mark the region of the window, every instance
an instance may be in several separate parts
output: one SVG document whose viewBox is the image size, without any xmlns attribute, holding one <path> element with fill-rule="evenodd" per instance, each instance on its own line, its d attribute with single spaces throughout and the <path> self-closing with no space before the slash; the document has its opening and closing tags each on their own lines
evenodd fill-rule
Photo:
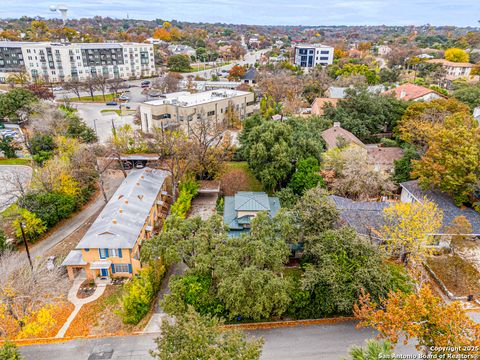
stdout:
<svg viewBox="0 0 480 360">
<path fill-rule="evenodd" d="M 328 57 L 320 57 L 320 60 L 328 60 Z"/>
<path fill-rule="evenodd" d="M 215 111 L 209 111 L 208 113 L 207 111 L 207 116 L 211 116 L 215 115 Z"/>
<path fill-rule="evenodd" d="M 327 50 L 323 50 L 319 53 L 324 54 L 329 54 L 329 51 Z"/>
<path fill-rule="evenodd" d="M 106 259 L 108 256 L 108 249 L 99 249 L 99 253 L 100 259 Z"/>
<path fill-rule="evenodd" d="M 129 265 L 127 264 L 114 264 L 114 269 L 115 273 L 119 272 L 122 273 L 130 273 Z"/>
</svg>

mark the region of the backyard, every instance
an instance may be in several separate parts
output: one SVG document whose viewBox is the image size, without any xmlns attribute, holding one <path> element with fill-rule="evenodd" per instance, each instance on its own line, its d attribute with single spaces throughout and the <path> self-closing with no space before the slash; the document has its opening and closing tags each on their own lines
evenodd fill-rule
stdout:
<svg viewBox="0 0 480 360">
<path fill-rule="evenodd" d="M 220 177 L 221 185 L 221 191 L 223 195 L 229 196 L 233 195 L 238 191 L 262 191 L 262 187 L 261 183 L 257 180 L 249 168 L 248 163 L 243 161 L 243 162 L 227 162 L 223 173 Z"/>
</svg>

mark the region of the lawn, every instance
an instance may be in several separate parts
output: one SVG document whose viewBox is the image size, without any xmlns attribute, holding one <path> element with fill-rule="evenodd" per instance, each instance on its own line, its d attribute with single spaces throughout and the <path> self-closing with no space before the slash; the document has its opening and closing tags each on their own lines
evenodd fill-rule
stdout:
<svg viewBox="0 0 480 360">
<path fill-rule="evenodd" d="M 436 275 L 455 296 L 466 296 L 472 294 L 480 294 L 480 274 L 472 263 L 455 254 L 455 255 L 436 256 L 429 258 L 427 262 L 429 266 Z"/>
<path fill-rule="evenodd" d="M 226 195 L 232 195 L 238 191 L 262 191 L 262 185 L 255 177 L 249 168 L 247 162 L 227 162 L 224 171 L 220 178 L 222 191 Z"/>
<path fill-rule="evenodd" d="M 135 111 L 133 110 L 128 110 L 110 109 L 104 109 L 100 111 L 102 112 L 100 113 L 115 113 L 120 116 L 130 115 L 135 113 Z"/>
<path fill-rule="evenodd" d="M 115 94 L 105 94 L 105 100 L 103 96 L 104 95 L 94 95 L 93 100 L 90 95 L 86 96 L 83 96 L 79 98 L 77 97 L 70 98 L 71 101 L 76 102 L 106 102 L 115 100 L 116 98 Z"/>
<path fill-rule="evenodd" d="M 30 166 L 31 164 L 31 159 L 19 158 L 13 158 L 9 159 L 0 159 L 0 165 L 25 165 Z"/>
</svg>

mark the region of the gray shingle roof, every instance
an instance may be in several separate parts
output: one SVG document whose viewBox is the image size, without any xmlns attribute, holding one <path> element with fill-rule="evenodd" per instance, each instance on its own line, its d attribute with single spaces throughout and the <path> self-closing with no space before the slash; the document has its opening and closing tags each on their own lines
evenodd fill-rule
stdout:
<svg viewBox="0 0 480 360">
<path fill-rule="evenodd" d="M 94 248 L 133 248 L 146 221 L 146 219 L 169 173 L 162 170 L 154 170 L 149 168 L 145 168 L 140 170 L 132 170 L 127 177 L 122 183 L 113 196 L 89 229 L 75 249 Z"/>
<path fill-rule="evenodd" d="M 257 71 L 254 67 L 248 69 L 242 79 L 247 80 L 255 80 L 255 79 L 257 75 Z"/>
<path fill-rule="evenodd" d="M 391 205 L 389 202 L 356 202 L 347 198 L 334 195 L 328 197 L 333 200 L 340 214 L 341 219 L 360 234 L 370 236 L 372 236 L 372 229 L 380 229 L 384 223 L 383 218 L 383 210 Z"/>
<path fill-rule="evenodd" d="M 465 216 L 470 223 L 474 234 L 480 234 L 480 214 L 471 208 L 460 208 L 456 206 L 452 197 L 437 190 L 424 190 L 420 188 L 418 181 L 414 180 L 406 182 L 400 184 L 404 189 L 414 196 L 417 201 L 421 201 L 425 197 L 436 204 L 443 212 L 443 223 L 442 230 L 449 226 L 454 219 L 459 216 Z"/>
</svg>

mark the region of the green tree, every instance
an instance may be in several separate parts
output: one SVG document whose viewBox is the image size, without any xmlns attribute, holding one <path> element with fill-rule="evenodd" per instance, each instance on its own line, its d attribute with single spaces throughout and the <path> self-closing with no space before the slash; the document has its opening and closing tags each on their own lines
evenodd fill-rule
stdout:
<svg viewBox="0 0 480 360">
<path fill-rule="evenodd" d="M 260 358 L 263 339 L 248 340 L 240 331 L 225 330 L 221 328 L 222 323 L 216 318 L 204 317 L 198 314 L 190 307 L 184 315 L 178 316 L 174 324 L 167 322 L 162 323 L 161 336 L 155 340 L 157 346 L 157 350 L 149 352 L 154 358 L 162 360 L 180 360 L 193 359 L 200 360 L 221 359 L 244 360 L 256 360 Z"/>
<path fill-rule="evenodd" d="M 469 60 L 469 55 L 465 50 L 458 48 L 450 48 L 445 51 L 445 59 L 449 61 L 456 62 L 468 62 Z"/>
<path fill-rule="evenodd" d="M 352 313 L 354 305 L 363 289 L 376 299 L 386 296 L 389 291 L 397 287 L 387 265 L 384 262 L 384 258 L 377 246 L 362 238 L 351 228 L 344 227 L 337 230 L 328 230 L 321 234 L 309 238 L 305 250 L 310 261 L 305 267 L 305 272 L 302 282 L 303 289 L 310 291 L 312 301 L 311 305 L 312 311 L 317 317 L 336 314 L 343 314 L 348 315 Z"/>
<path fill-rule="evenodd" d="M 339 102 L 335 108 L 326 104 L 324 116 L 333 122 L 340 122 L 343 128 L 351 132 L 363 141 L 371 141 L 375 139 L 371 135 L 393 130 L 404 113 L 409 103 L 390 96 L 381 95 L 369 92 L 366 88 L 359 88 L 357 89 L 347 89 L 347 95 L 345 100 Z"/>
<path fill-rule="evenodd" d="M 3 344 L 0 348 L 0 360 L 22 360 L 23 358 L 20 353 L 15 343 L 13 343 L 7 340 Z"/>
<path fill-rule="evenodd" d="M 22 111 L 27 115 L 31 110 L 31 105 L 39 100 L 32 92 L 22 88 L 16 88 L 11 90 L 4 94 L 0 94 L 0 119 L 5 120 L 12 122 L 17 122 L 22 119 Z"/>
<path fill-rule="evenodd" d="M 469 85 L 463 86 L 458 89 L 454 91 L 453 96 L 457 99 L 468 105 L 470 108 L 472 110 L 480 106 L 480 84 L 473 85 Z"/>
<path fill-rule="evenodd" d="M 190 62 L 190 58 L 188 55 L 182 54 L 178 54 L 180 55 L 174 55 L 169 58 L 168 61 L 167 65 L 170 71 L 179 72 L 187 72 L 191 70 Z"/>
<path fill-rule="evenodd" d="M 42 165 L 45 161 L 50 159 L 54 155 L 54 151 L 56 148 L 55 141 L 51 135 L 36 132 L 32 137 L 29 142 L 29 150 L 33 158 L 38 164 Z"/>
<path fill-rule="evenodd" d="M 341 68 L 336 71 L 336 76 L 342 76 L 347 77 L 353 75 L 361 75 L 365 76 L 368 84 L 373 85 L 379 83 L 380 79 L 376 71 L 371 69 L 365 64 L 355 64 L 347 63 Z"/>
<path fill-rule="evenodd" d="M 12 138 L 7 136 L 1 135 L 0 138 L 0 151 L 3 152 L 4 156 L 7 158 L 15 158 L 17 157 L 16 152 L 16 147 L 13 142 Z"/>
<path fill-rule="evenodd" d="M 320 169 L 319 163 L 317 159 L 313 157 L 309 157 L 309 158 L 301 160 L 297 164 L 296 170 L 287 186 L 293 190 L 295 194 L 302 195 L 305 191 L 315 187 L 319 184 L 323 187 L 325 187 L 325 183 L 322 177 L 319 175 Z"/>
<path fill-rule="evenodd" d="M 413 145 L 408 146 L 404 147 L 404 151 L 402 157 L 399 159 L 394 161 L 394 168 L 393 181 L 399 184 L 411 180 L 412 164 L 412 160 L 419 160 L 420 156 L 418 152 Z"/>
<path fill-rule="evenodd" d="M 49 229 L 61 220 L 69 217 L 75 210 L 78 205 L 74 196 L 58 192 L 40 192 L 38 193 L 30 193 L 19 200 L 19 203 L 26 209 L 32 213 L 36 214 Z"/>
</svg>

